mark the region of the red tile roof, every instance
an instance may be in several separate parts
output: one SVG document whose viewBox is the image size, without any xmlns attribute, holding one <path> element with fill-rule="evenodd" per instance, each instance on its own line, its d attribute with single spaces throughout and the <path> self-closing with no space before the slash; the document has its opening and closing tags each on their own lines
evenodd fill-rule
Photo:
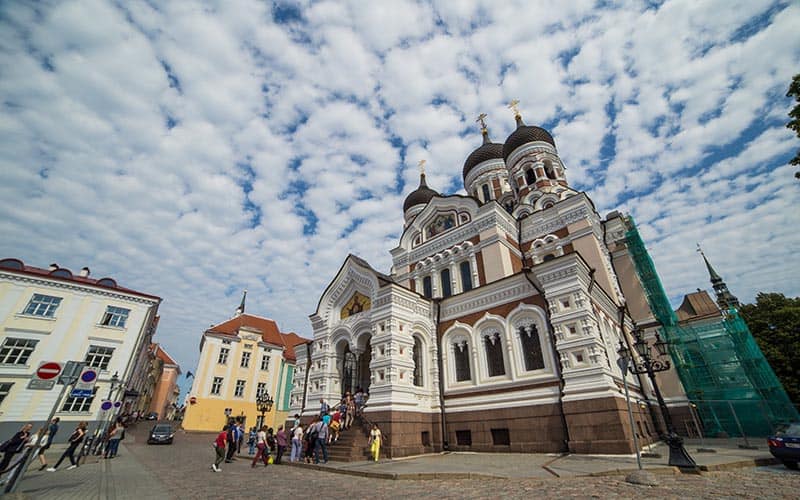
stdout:
<svg viewBox="0 0 800 500">
<path fill-rule="evenodd" d="M 71 282 L 108 289 L 161 301 L 160 297 L 140 292 L 117 285 L 115 279 L 106 277 L 98 279 L 73 274 L 68 268 L 59 268 L 52 270 L 25 265 L 21 260 L 13 258 L 0 259 L 0 269 L 18 273 L 39 276 L 58 281 Z M 63 271 L 67 271 L 70 276 L 65 276 L 53 275 L 60 270 L 63 275 Z"/>
<path fill-rule="evenodd" d="M 260 332 L 264 342 L 284 348 L 284 358 L 290 361 L 296 361 L 296 357 L 293 349 L 295 346 L 309 341 L 292 332 L 288 333 L 281 333 L 277 324 L 274 320 L 248 314 L 241 314 L 222 323 L 210 327 L 205 333 L 220 334 L 230 336 L 237 336 L 240 329 L 244 327 Z"/>
</svg>

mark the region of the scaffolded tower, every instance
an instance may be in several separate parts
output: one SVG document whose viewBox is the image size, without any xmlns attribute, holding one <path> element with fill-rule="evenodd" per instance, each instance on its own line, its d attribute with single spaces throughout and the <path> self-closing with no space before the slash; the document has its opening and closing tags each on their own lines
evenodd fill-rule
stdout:
<svg viewBox="0 0 800 500">
<path fill-rule="evenodd" d="M 737 310 L 738 302 L 704 256 L 722 312 L 720 317 L 693 325 L 680 324 L 670 304 L 661 282 L 632 217 L 625 217 L 626 243 L 653 314 L 661 324 L 664 338 L 668 341 L 673 362 L 688 398 L 695 405 L 706 435 L 715 436 L 724 433 L 731 436 L 763 436 L 769 434 L 777 424 L 800 419 L 798 412 L 791 402 Z"/>
</svg>

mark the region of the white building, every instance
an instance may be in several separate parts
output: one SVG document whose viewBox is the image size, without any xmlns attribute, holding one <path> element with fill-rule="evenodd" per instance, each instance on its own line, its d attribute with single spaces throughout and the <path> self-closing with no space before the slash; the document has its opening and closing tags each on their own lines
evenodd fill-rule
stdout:
<svg viewBox="0 0 800 500">
<path fill-rule="evenodd" d="M 57 405 L 56 415 L 62 419 L 62 429 L 55 441 L 65 441 L 74 422 L 85 420 L 90 422 L 90 430 L 105 417 L 100 408 L 101 402 L 109 396 L 112 376 L 117 373 L 121 383 L 113 392 L 112 399 L 125 402 L 129 407 L 133 405 L 137 393 L 131 385 L 139 353 L 146 349 L 154 332 L 160 298 L 118 286 L 113 278 L 90 279 L 88 267 L 77 275 L 54 264 L 45 269 L 25 265 L 21 260 L 11 258 L 0 260 L 0 436 L 8 436 L 24 423 L 32 422 L 35 429 L 43 425 L 53 406 Z M 29 382 L 42 362 L 53 361 L 63 363 L 70 360 L 83 362 L 99 370 L 94 397 L 72 398 L 67 394 L 62 401 L 57 401 L 62 386 L 58 385 L 49 390 L 28 389 Z"/>
</svg>

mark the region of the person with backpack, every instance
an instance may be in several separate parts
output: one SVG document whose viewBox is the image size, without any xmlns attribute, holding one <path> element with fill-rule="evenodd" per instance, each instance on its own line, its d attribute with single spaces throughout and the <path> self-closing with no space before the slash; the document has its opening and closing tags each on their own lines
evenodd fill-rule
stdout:
<svg viewBox="0 0 800 500">
<path fill-rule="evenodd" d="M 56 463 L 55 466 L 47 469 L 48 472 L 55 472 L 61 463 L 65 458 L 69 458 L 71 465 L 66 469 L 68 470 L 75 469 L 78 465 L 74 456 L 75 451 L 83 441 L 88 425 L 86 421 L 81 421 L 68 439 L 68 446 Z"/>
<path fill-rule="evenodd" d="M 327 442 L 329 435 L 329 428 L 326 421 L 323 419 L 316 424 L 316 431 L 317 435 L 314 447 L 314 464 L 320 464 L 320 451 L 322 452 L 323 464 L 328 462 Z M 326 417 L 330 417 L 327 414 Z"/>
<path fill-rule="evenodd" d="M 307 428 L 305 435 L 305 459 L 306 463 L 311 463 L 314 454 L 315 446 L 318 434 L 317 429 L 317 425 L 320 421 L 319 417 L 314 417 L 314 418 Z"/>
</svg>

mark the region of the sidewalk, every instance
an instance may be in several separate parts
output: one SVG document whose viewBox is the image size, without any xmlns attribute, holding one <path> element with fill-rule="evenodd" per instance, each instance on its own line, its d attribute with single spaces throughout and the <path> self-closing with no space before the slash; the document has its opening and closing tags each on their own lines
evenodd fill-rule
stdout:
<svg viewBox="0 0 800 500">
<path fill-rule="evenodd" d="M 7 498 L 60 500 L 84 499 L 115 500 L 167 499 L 171 498 L 163 484 L 146 469 L 127 448 L 124 443 L 132 441 L 126 435 L 126 440 L 120 444 L 119 455 L 113 459 L 98 459 L 98 457 L 87 457 L 86 463 L 75 469 L 67 470 L 69 463 L 66 459 L 56 472 L 38 471 L 38 460 L 32 464 L 19 486 L 16 496 L 8 494 Z M 54 465 L 66 447 L 65 445 L 54 445 L 47 455 L 50 466 Z"/>
<path fill-rule="evenodd" d="M 378 462 L 330 462 L 324 465 L 290 464 L 294 466 L 312 468 L 337 473 L 385 479 L 540 478 L 612 475 L 624 474 L 637 469 L 635 455 L 580 455 L 454 452 L 393 459 L 383 459 Z M 765 443 L 756 443 L 759 448 L 755 450 L 740 449 L 737 442 L 730 440 L 705 440 L 705 448 L 713 448 L 717 453 L 698 453 L 699 441 L 686 440 L 685 447 L 697 464 L 700 471 L 711 471 L 770 464 L 778 462 L 771 456 Z M 651 448 L 650 453 L 661 454 L 658 458 L 642 458 L 643 468 L 657 474 L 678 474 L 679 470 L 668 465 L 669 451 L 665 444 L 660 443 Z"/>
</svg>

